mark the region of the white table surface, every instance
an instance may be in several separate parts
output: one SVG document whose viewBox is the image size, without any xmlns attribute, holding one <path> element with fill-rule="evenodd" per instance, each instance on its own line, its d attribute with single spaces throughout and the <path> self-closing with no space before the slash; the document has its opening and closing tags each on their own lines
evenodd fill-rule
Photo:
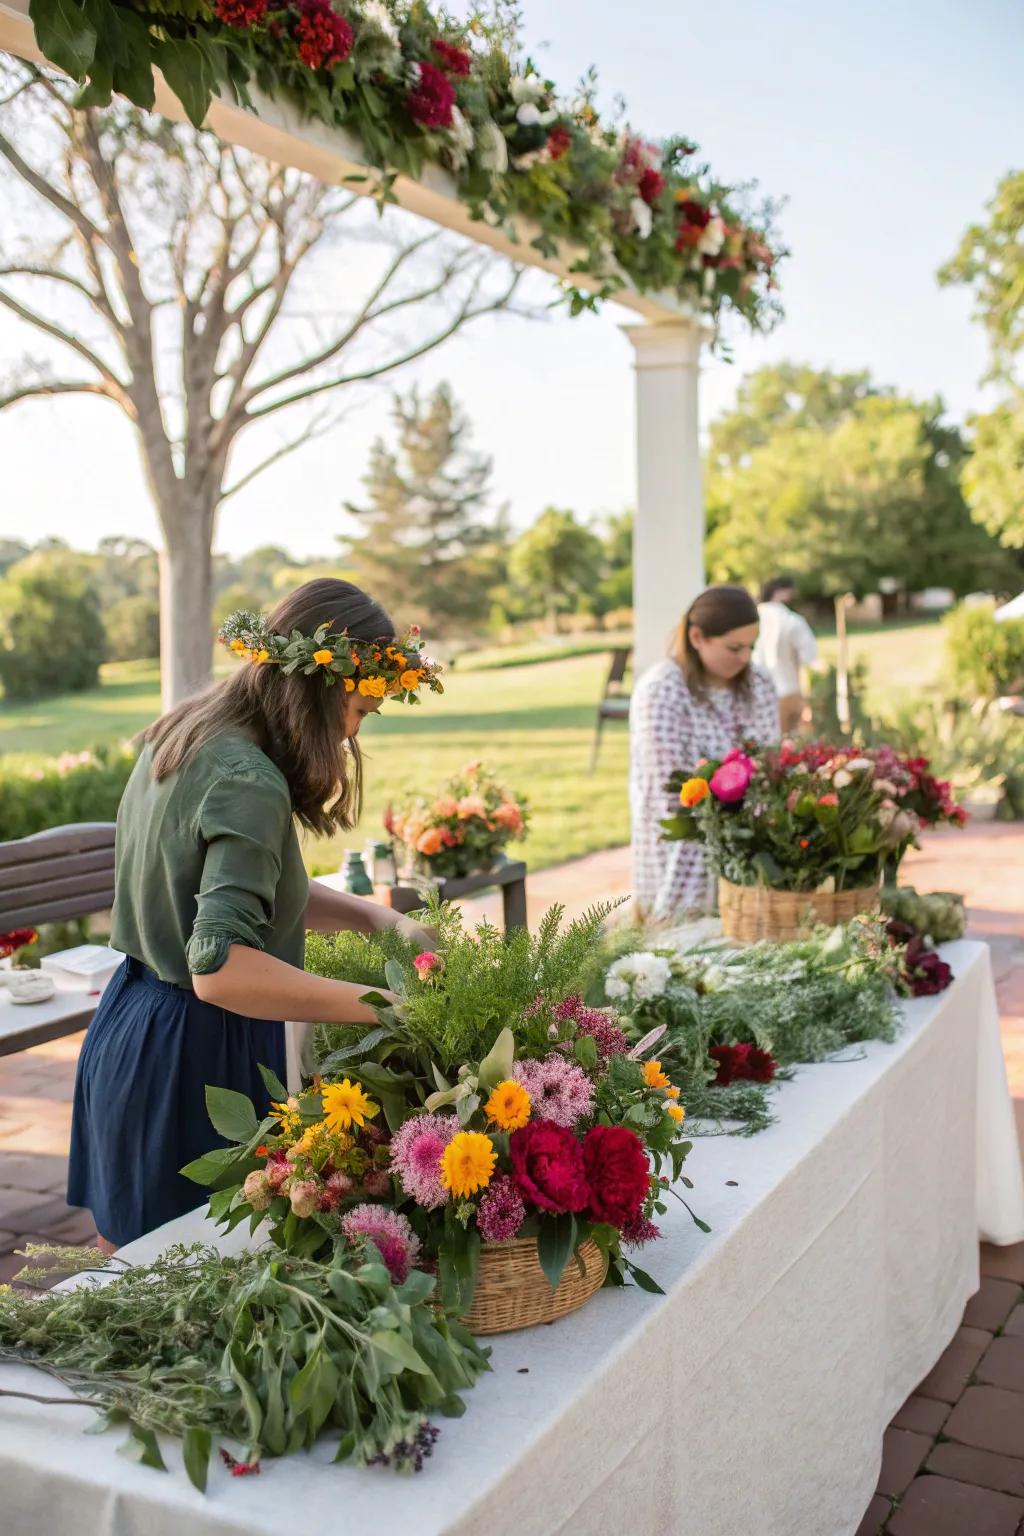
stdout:
<svg viewBox="0 0 1024 1536">
<path fill-rule="evenodd" d="M 958 979 L 944 995 L 908 1003 L 899 1040 L 851 1049 L 843 1062 L 806 1067 L 777 1091 L 778 1123 L 754 1138 L 698 1139 L 686 1169 L 697 1185 L 690 1199 L 714 1230 L 703 1236 L 674 1202 L 662 1239 L 640 1257 L 669 1294 L 608 1290 L 556 1325 L 493 1339 L 493 1371 L 467 1397 L 468 1411 L 460 1421 L 444 1421 L 434 1457 L 416 1478 L 329 1464 L 332 1447 L 265 1465 L 258 1478 L 232 1480 L 217 1466 L 204 1497 L 185 1480 L 178 1446 L 165 1446 L 169 1475 L 145 1469 L 116 1454 L 121 1433 L 83 1437 L 90 1412 L 0 1399 L 0 1526 L 12 1536 L 244 1536 L 309 1530 L 379 1536 L 623 1536 L 851 1536 L 875 1488 L 884 1426 L 947 1345 L 978 1282 L 977 1236 L 1008 1243 L 1024 1237 L 1024 1191 L 986 947 L 963 941 L 944 948 Z M 123 1255 L 144 1262 L 172 1241 L 215 1237 L 199 1210 L 132 1244 Z M 0 1386 L 47 1391 L 38 1373 L 19 1367 L 0 1371 Z M 223 1246 L 244 1246 L 237 1231 Z"/>
<path fill-rule="evenodd" d="M 102 992 L 91 992 L 58 983 L 55 995 L 50 1001 L 26 1004 L 13 1004 L 7 987 L 0 986 L 0 1057 L 61 1036 L 74 1033 L 86 1027 L 97 1007 Z"/>
</svg>

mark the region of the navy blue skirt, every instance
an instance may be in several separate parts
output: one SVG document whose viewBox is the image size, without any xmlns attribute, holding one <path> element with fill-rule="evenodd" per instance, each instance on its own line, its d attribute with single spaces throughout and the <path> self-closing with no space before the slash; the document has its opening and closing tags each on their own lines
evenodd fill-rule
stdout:
<svg viewBox="0 0 1024 1536">
<path fill-rule="evenodd" d="M 203 1203 L 203 1188 L 180 1175 L 180 1168 L 211 1148 L 228 1144 L 212 1129 L 205 1105 L 207 1084 L 233 1089 L 251 1097 L 261 1118 L 270 1102 L 257 1066 L 264 1064 L 285 1080 L 284 1024 L 245 1017 L 200 1001 L 191 991 L 163 981 L 141 963 L 129 957 L 110 982 L 88 1028 L 79 1059 L 75 1087 L 67 1202 L 91 1210 L 99 1234 L 118 1247 Z"/>
</svg>

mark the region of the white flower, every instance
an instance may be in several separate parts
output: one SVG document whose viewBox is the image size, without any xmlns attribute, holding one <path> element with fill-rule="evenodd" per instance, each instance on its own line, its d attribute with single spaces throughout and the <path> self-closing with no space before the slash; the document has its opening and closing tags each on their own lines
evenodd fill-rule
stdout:
<svg viewBox="0 0 1024 1536">
<path fill-rule="evenodd" d="M 641 239 L 647 239 L 653 229 L 653 217 L 652 210 L 642 198 L 634 197 L 630 204 L 630 211 L 635 231 Z"/>
<path fill-rule="evenodd" d="M 697 245 L 697 249 L 701 254 L 718 255 L 726 238 L 724 221 L 716 216 L 711 219 L 705 228 Z"/>
<path fill-rule="evenodd" d="M 363 19 L 395 44 L 399 42 L 399 34 L 397 25 L 386 4 L 381 0 L 364 0 L 362 8 Z"/>
<path fill-rule="evenodd" d="M 474 133 L 471 125 L 458 107 L 453 105 L 451 111 L 451 120 L 449 130 L 454 142 L 455 152 L 454 158 L 461 164 L 465 161 L 474 144 Z"/>
<path fill-rule="evenodd" d="M 849 785 L 852 783 L 852 775 L 844 768 L 836 771 L 832 777 L 832 782 L 835 788 L 840 789 Z"/>
<path fill-rule="evenodd" d="M 701 981 L 704 993 L 711 994 L 727 989 L 735 983 L 728 975 L 724 968 L 712 964 L 705 971 Z"/>
<path fill-rule="evenodd" d="M 848 762 L 847 766 L 851 771 L 855 772 L 873 769 L 873 763 L 869 759 L 862 757 L 856 757 Z"/>
<path fill-rule="evenodd" d="M 478 159 L 482 168 L 496 174 L 502 174 L 507 171 L 509 162 L 507 142 L 499 126 L 493 120 L 489 120 L 478 129 L 476 138 Z"/>
<path fill-rule="evenodd" d="M 605 985 L 608 997 L 622 998 L 632 995 L 635 1000 L 649 1000 L 664 993 L 671 978 L 671 968 L 668 959 L 652 952 L 641 951 L 621 957 L 609 969 Z"/>
<path fill-rule="evenodd" d="M 513 102 L 519 105 L 526 103 L 535 103 L 543 97 L 546 91 L 546 83 L 543 78 L 535 73 L 525 75 L 517 75 L 512 77 L 510 81 L 510 90 Z"/>
<path fill-rule="evenodd" d="M 709 267 L 704 270 L 703 279 L 703 289 L 706 294 L 710 294 L 714 288 L 715 284 L 715 268 Z"/>
<path fill-rule="evenodd" d="M 541 111 L 533 102 L 525 102 L 517 107 L 516 118 L 522 126 L 535 126 L 541 123 Z"/>
</svg>

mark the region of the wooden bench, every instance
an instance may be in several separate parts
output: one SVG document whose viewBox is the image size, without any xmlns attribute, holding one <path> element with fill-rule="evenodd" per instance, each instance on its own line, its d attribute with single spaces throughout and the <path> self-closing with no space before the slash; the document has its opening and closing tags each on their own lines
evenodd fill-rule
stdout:
<svg viewBox="0 0 1024 1536">
<path fill-rule="evenodd" d="M 506 861 L 496 865 L 489 870 L 458 879 L 447 879 L 439 882 L 438 893 L 442 901 L 456 900 L 496 886 L 501 888 L 505 930 L 527 926 L 526 865 L 524 861 Z M 414 911 L 423 906 L 423 894 L 414 887 L 399 884 L 390 889 L 390 904 L 393 909 L 403 913 Z"/>
<path fill-rule="evenodd" d="M 114 823 L 84 823 L 51 829 L 25 838 L 0 844 L 0 932 L 58 921 L 70 921 L 110 909 L 114 898 Z M 86 1028 L 95 1010 L 98 998 L 84 992 L 61 987 L 50 1002 L 20 1006 L 12 1003 L 5 989 L 0 988 L 0 1055 L 10 1054 Z"/>
</svg>

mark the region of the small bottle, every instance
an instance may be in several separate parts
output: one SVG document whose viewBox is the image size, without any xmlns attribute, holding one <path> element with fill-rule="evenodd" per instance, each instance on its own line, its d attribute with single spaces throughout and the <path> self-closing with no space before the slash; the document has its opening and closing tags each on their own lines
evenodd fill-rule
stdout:
<svg viewBox="0 0 1024 1536">
<path fill-rule="evenodd" d="M 393 847 L 389 841 L 379 840 L 372 843 L 372 878 L 374 886 L 389 887 L 397 885 L 397 867 Z"/>
<path fill-rule="evenodd" d="M 342 868 L 343 888 L 346 893 L 362 896 L 373 896 L 373 886 L 364 866 L 362 854 L 355 850 L 346 850 Z"/>
</svg>

